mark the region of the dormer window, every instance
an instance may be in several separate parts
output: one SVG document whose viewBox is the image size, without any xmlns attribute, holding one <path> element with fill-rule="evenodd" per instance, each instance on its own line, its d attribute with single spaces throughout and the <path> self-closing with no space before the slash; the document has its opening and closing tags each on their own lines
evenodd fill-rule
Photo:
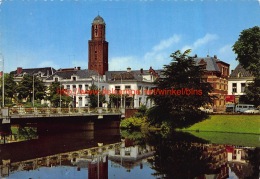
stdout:
<svg viewBox="0 0 260 179">
<path fill-rule="evenodd" d="M 75 81 L 76 81 L 76 77 L 72 77 L 72 80 Z"/>
<path fill-rule="evenodd" d="M 204 59 L 203 60 L 202 58 L 198 64 L 203 68 L 201 69 L 206 69 L 207 63 Z"/>
<path fill-rule="evenodd" d="M 59 80 L 57 76 L 55 79 L 55 82 L 58 82 Z"/>
<path fill-rule="evenodd" d="M 40 72 L 37 73 L 39 77 L 42 77 L 42 72 L 38 71 Z"/>
<path fill-rule="evenodd" d="M 243 76 L 240 71 L 237 75 L 238 78 L 243 77 Z"/>
</svg>

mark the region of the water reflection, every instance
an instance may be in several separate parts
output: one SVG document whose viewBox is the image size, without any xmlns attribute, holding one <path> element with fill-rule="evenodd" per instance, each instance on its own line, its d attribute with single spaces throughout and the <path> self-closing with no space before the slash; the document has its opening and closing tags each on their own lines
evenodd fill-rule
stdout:
<svg viewBox="0 0 260 179">
<path fill-rule="evenodd" d="M 144 133 L 123 131 L 113 130 L 104 130 L 100 131 L 89 131 L 47 135 L 38 135 L 37 139 L 19 142 L 0 144 L 0 173 L 1 177 L 12 178 L 83 178 L 95 179 L 98 178 L 102 179 L 115 178 L 169 178 L 173 179 L 192 178 L 258 178 L 259 154 L 259 148 L 219 144 L 213 144 L 201 139 L 185 133 L 173 133 L 167 136 L 160 133 Z"/>
<path fill-rule="evenodd" d="M 37 130 L 37 126 L 36 128 L 35 124 L 25 125 L 27 126 L 17 125 L 12 125 L 6 124 L 8 125 L 4 125 L 1 130 L 0 140 L 0 144 L 11 143 L 15 142 L 19 142 L 28 140 L 37 139 L 38 137 Z"/>
<path fill-rule="evenodd" d="M 228 178 L 233 175 L 236 178 L 258 178 L 259 154 L 259 149 L 254 147 L 248 147 L 227 145 L 211 144 L 184 133 L 173 133 L 171 138 L 160 135 L 155 135 L 154 139 L 150 136 L 149 140 L 151 145 L 156 146 L 156 152 L 153 159 L 150 161 L 153 165 L 153 169 L 156 171 L 154 175 L 160 178 Z"/>
</svg>

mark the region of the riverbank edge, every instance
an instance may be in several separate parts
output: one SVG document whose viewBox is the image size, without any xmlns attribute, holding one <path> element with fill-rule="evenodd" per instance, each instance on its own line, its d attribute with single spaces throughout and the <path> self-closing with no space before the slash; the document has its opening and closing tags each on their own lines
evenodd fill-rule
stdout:
<svg viewBox="0 0 260 179">
<path fill-rule="evenodd" d="M 185 132 L 185 131 L 189 131 L 210 132 L 230 133 L 243 134 L 253 134 L 260 135 L 260 115 L 255 115 L 247 114 L 249 115 L 242 114 L 244 115 L 232 115 L 235 116 L 229 115 L 210 115 L 209 118 L 200 122 L 196 123 L 188 128 L 178 129 L 177 130 Z"/>
<path fill-rule="evenodd" d="M 236 117 L 235 118 L 223 120 L 222 123 L 218 123 L 218 125 L 220 125 L 222 130 L 207 130 L 200 128 L 202 127 L 198 127 L 195 129 L 191 129 L 189 128 L 193 128 L 197 125 L 199 125 L 203 124 L 203 128 L 206 128 L 215 126 L 216 124 L 212 118 L 214 116 L 214 118 L 226 116 L 223 114 L 219 115 L 216 114 L 208 116 L 210 117 L 206 120 L 196 123 L 188 128 L 184 128 L 180 129 L 181 128 L 175 129 L 176 131 L 189 132 L 211 132 L 226 133 L 243 134 L 247 134 L 260 135 L 260 116 L 259 114 L 257 115 L 256 114 L 252 115 L 253 114 L 234 115 L 226 114 L 229 118 L 232 116 Z M 234 122 L 234 123 L 242 118 L 246 117 L 247 118 L 243 120 L 250 120 L 249 118 L 254 116 L 259 116 L 259 121 L 254 125 L 259 125 L 259 129 L 258 132 L 253 132 L 242 130 L 238 127 L 237 126 L 236 131 L 232 131 L 229 127 L 225 127 L 226 124 L 224 123 L 229 122 Z M 147 123 L 146 119 L 143 124 L 138 126 L 138 128 L 136 125 L 136 128 L 142 129 L 150 131 L 158 131 L 162 130 L 162 127 L 151 126 Z M 212 120 L 214 122 L 210 124 L 204 124 L 206 123 L 204 122 L 208 120 Z M 125 128 L 121 126 L 120 128 L 123 129 L 128 129 L 130 128 Z M 241 116 L 241 118 L 238 118 L 238 116 Z M 220 121 L 215 121 L 218 122 Z"/>
<path fill-rule="evenodd" d="M 260 131 L 259 133 L 254 133 L 240 132 L 234 132 L 220 131 L 214 131 L 200 130 L 191 130 L 181 129 L 177 129 L 174 131 L 183 132 L 199 132 L 197 133 L 201 132 L 205 132 L 218 133 L 223 133 L 238 134 L 245 134 L 256 135 L 260 135 Z"/>
</svg>

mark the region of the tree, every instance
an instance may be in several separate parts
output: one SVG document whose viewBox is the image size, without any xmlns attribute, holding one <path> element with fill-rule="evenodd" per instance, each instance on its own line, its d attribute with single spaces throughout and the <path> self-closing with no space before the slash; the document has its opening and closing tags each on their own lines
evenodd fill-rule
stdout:
<svg viewBox="0 0 260 179">
<path fill-rule="evenodd" d="M 248 84 L 247 88 L 246 86 L 244 93 L 245 91 L 246 95 L 242 95 L 239 99 L 239 101 L 240 103 L 251 104 L 255 105 L 256 107 L 260 105 L 260 78 L 256 78 L 255 77 L 254 82 Z"/>
<path fill-rule="evenodd" d="M 127 107 L 131 106 L 130 105 L 130 103 L 132 99 L 133 98 L 128 96 L 130 95 L 126 94 L 122 94 L 122 95 L 119 93 L 115 93 L 117 94 L 110 94 L 109 97 L 109 105 L 110 107 L 114 107 L 118 108 L 121 107 L 121 97 L 122 99 L 122 107 L 126 106 Z"/>
<path fill-rule="evenodd" d="M 209 94 L 212 90 L 211 84 L 201 81 L 204 73 L 203 67 L 195 64 L 193 57 L 188 56 L 191 50 L 187 50 L 182 54 L 180 51 L 170 54 L 173 59 L 169 65 L 165 65 L 162 74 L 163 77 L 159 78 L 156 82 L 157 88 L 153 90 L 153 94 L 149 97 L 155 102 L 155 106 L 151 108 L 148 112 L 148 118 L 152 124 L 160 124 L 164 121 L 170 124 L 173 128 L 182 127 L 186 127 L 202 120 L 206 117 L 206 114 L 200 111 L 198 108 L 207 104 L 212 103 L 211 97 Z"/>
<path fill-rule="evenodd" d="M 30 99 L 31 102 L 32 100 L 34 95 L 34 100 L 38 100 L 44 99 L 46 94 L 45 95 L 46 88 L 43 83 L 41 79 L 40 79 L 36 76 L 24 75 L 23 78 L 19 84 L 17 88 L 18 94 L 18 99 L 22 100 L 23 99 Z M 33 87 L 34 85 L 34 89 L 33 91 Z M 34 94 L 33 93 L 34 90 Z"/>
<path fill-rule="evenodd" d="M 59 85 L 61 84 L 58 82 L 53 82 L 48 88 L 47 99 L 51 102 L 53 107 L 60 107 L 60 103 L 61 105 L 61 107 L 68 107 L 69 105 L 72 101 L 72 97 L 67 95 L 64 90 L 64 87 Z M 61 104 L 60 102 L 61 99 Z"/>
<path fill-rule="evenodd" d="M 15 97 L 16 91 L 16 82 L 14 80 L 13 75 L 9 74 L 4 74 L 4 93 L 5 101 L 6 101 L 5 103 L 9 102 L 10 104 L 12 103 L 12 99 Z M 0 96 L 2 97 L 2 84 L 0 89 L 1 91 Z M 1 79 L 1 85 L 2 83 L 2 77 Z M 6 99 L 10 99 L 9 101 Z"/>
<path fill-rule="evenodd" d="M 256 26 L 255 27 L 247 29 L 242 31 L 238 39 L 233 46 L 233 50 L 237 55 L 237 59 L 239 62 L 243 67 L 254 75 L 254 81 L 246 87 L 245 91 L 246 95 L 240 98 L 240 102 L 244 102 L 256 105 L 256 106 L 260 105 L 260 27 Z"/>
<path fill-rule="evenodd" d="M 239 62 L 244 68 L 252 73 L 255 77 L 259 77 L 260 75 L 260 27 L 256 26 L 255 27 L 247 29 L 242 31 L 238 39 L 233 46 L 233 51 L 237 54 L 237 58 L 236 58 Z"/>
<path fill-rule="evenodd" d="M 102 105 L 103 102 L 104 104 L 105 100 L 106 102 L 105 97 L 100 90 L 97 89 L 99 88 L 95 85 L 92 85 L 90 88 L 90 93 L 92 94 L 89 94 L 90 102 L 90 106 L 93 107 L 97 107 L 98 105 L 98 93 L 99 91 L 99 107 L 103 106 Z"/>
</svg>

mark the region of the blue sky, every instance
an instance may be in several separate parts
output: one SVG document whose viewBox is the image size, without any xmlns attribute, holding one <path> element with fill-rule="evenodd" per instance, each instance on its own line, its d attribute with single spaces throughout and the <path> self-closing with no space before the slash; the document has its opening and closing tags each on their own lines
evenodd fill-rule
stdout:
<svg viewBox="0 0 260 179">
<path fill-rule="evenodd" d="M 138 69 L 142 68 L 147 69 L 151 66 L 155 69 L 160 69 L 171 61 L 170 54 L 179 49 L 183 51 L 188 48 L 192 48 L 192 55 L 196 54 L 201 57 L 217 55 L 218 58 L 230 64 L 232 69 L 237 65 L 236 56 L 232 50 L 232 46 L 238 38 L 241 31 L 254 26 L 260 25 L 260 3 L 256 0 L 171 0 L 167 1 L 157 0 L 150 1 L 110 0 L 101 1 L 89 0 L 44 0 L 29 0 L 31 1 L 14 0 L 0 1 L 0 51 L 4 57 L 5 61 L 5 71 L 9 72 L 19 67 L 28 68 L 52 66 L 57 69 L 79 66 L 85 69 L 88 64 L 88 41 L 91 37 L 91 24 L 93 20 L 98 14 L 103 17 L 106 23 L 106 39 L 109 43 L 109 70 L 124 70 L 128 67 L 134 69 Z"/>
</svg>

